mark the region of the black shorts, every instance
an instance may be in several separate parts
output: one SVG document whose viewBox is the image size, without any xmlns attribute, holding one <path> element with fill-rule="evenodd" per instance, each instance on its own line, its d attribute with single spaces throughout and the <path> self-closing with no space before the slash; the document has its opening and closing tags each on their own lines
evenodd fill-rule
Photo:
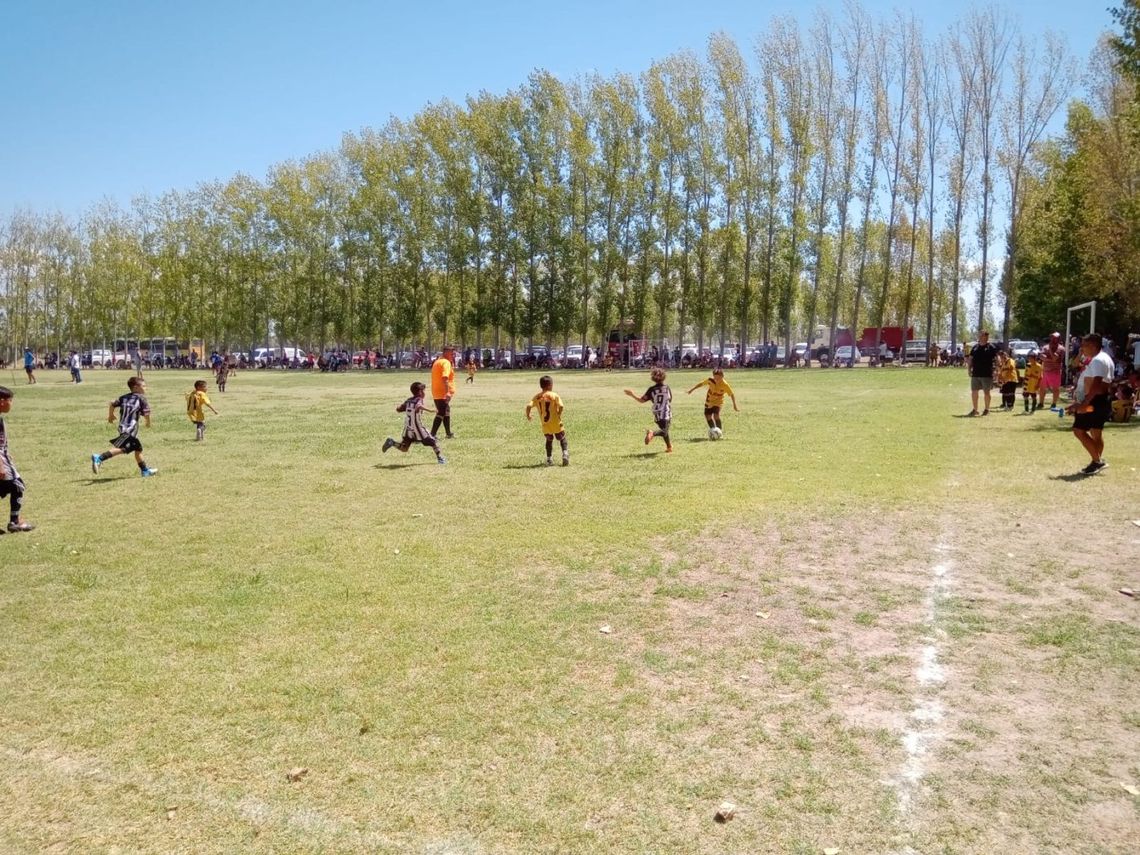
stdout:
<svg viewBox="0 0 1140 855">
<path fill-rule="evenodd" d="M 30 376 L 33 374 L 34 368 L 33 366 L 25 366 L 25 370 L 27 375 Z"/>
<path fill-rule="evenodd" d="M 706 406 L 704 409 L 704 414 L 707 418 L 709 416 L 720 415 L 721 406 Z"/>
<path fill-rule="evenodd" d="M 112 446 L 128 453 L 133 452 L 137 453 L 143 450 L 142 444 L 137 437 L 127 434 L 121 434 L 110 442 Z"/>
<path fill-rule="evenodd" d="M 660 419 L 655 421 L 660 430 L 667 433 L 670 428 L 671 420 L 667 419 L 661 420 Z"/>
<path fill-rule="evenodd" d="M 1091 412 L 1077 413 L 1074 420 L 1073 429 L 1085 431 L 1103 429 L 1104 425 L 1111 417 L 1111 401 L 1108 395 L 1100 395 L 1091 401 L 1093 408 Z"/>
<path fill-rule="evenodd" d="M 450 417 L 450 405 L 449 401 L 441 399 L 434 399 L 435 408 L 438 416 L 443 417 Z"/>
</svg>

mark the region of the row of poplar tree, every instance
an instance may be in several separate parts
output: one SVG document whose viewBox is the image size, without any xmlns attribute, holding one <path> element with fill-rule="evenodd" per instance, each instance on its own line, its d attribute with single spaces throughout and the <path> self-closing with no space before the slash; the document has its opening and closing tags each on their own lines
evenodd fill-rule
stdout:
<svg viewBox="0 0 1140 855">
<path fill-rule="evenodd" d="M 656 342 L 694 341 L 702 346 L 793 339 L 821 327 L 914 326 L 929 339 L 958 340 L 997 316 L 1008 337 L 1025 189 L 1047 127 L 1074 83 L 1074 64 L 1057 38 L 1026 39 L 998 8 L 976 11 L 936 38 L 927 38 L 913 16 L 876 19 L 854 4 L 838 19 L 821 12 L 808 24 L 776 18 L 746 52 L 724 33 L 710 36 L 705 56 L 677 52 L 635 76 L 586 76 L 568 82 L 537 70 L 517 90 L 428 106 L 412 118 L 345 135 L 339 149 L 273 167 L 263 181 L 243 175 L 121 205 L 103 202 L 78 219 L 19 210 L 0 225 L 0 284 L 6 344 L 65 349 L 114 338 L 203 337 L 215 347 L 243 347 L 268 339 L 313 346 L 431 347 L 447 339 L 473 346 L 516 347 L 526 342 L 593 344 L 624 320 Z"/>
</svg>

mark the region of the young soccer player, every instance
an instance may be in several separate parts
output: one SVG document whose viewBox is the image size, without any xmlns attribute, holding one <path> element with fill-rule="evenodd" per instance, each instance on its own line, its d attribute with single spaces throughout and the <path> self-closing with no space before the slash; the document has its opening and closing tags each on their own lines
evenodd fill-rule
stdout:
<svg viewBox="0 0 1140 855">
<path fill-rule="evenodd" d="M 10 457 L 5 423 L 3 418 L 11 409 L 14 393 L 6 387 L 0 386 L 0 500 L 7 495 L 10 505 L 10 515 L 6 530 L 11 533 L 32 531 L 35 526 L 21 519 L 21 512 L 25 486 Z"/>
<path fill-rule="evenodd" d="M 139 423 L 140 417 L 148 429 L 151 425 L 149 405 L 145 397 L 146 383 L 141 377 L 133 376 L 128 381 L 129 393 L 109 403 L 107 422 L 114 424 L 115 420 L 115 410 L 119 409 L 119 434 L 111 443 L 111 448 L 101 454 L 92 454 L 91 459 L 92 473 L 98 474 L 102 463 L 115 456 L 129 452 L 133 452 L 142 477 L 151 477 L 159 471 L 148 467 L 142 456 L 143 447 L 138 438 Z"/>
<path fill-rule="evenodd" d="M 205 409 L 207 408 L 217 416 L 218 413 L 211 403 L 206 392 L 207 382 L 203 380 L 199 380 L 194 383 L 194 388 L 187 397 L 187 416 L 196 426 L 196 441 L 204 441 L 206 428 L 205 421 Z"/>
<path fill-rule="evenodd" d="M 231 370 L 229 362 L 224 357 L 217 367 L 216 372 L 216 382 L 219 393 L 224 393 L 225 391 L 227 380 Z"/>
<path fill-rule="evenodd" d="M 474 358 L 469 358 L 466 363 L 467 377 L 466 384 L 473 384 L 475 376 L 477 370 Z"/>
<path fill-rule="evenodd" d="M 436 455 L 438 464 L 445 464 L 446 460 L 442 454 L 438 440 L 425 428 L 421 420 L 421 412 L 436 412 L 423 406 L 427 387 L 421 382 L 413 382 L 410 387 L 411 396 L 398 406 L 395 411 L 405 413 L 405 420 L 402 438 L 399 442 L 390 437 L 386 438 L 381 451 L 386 453 L 393 446 L 402 452 L 407 452 L 413 443 L 418 442 L 432 448 Z"/>
<path fill-rule="evenodd" d="M 709 428 L 715 427 L 723 430 L 720 415 L 721 408 L 726 394 L 732 401 L 734 411 L 739 411 L 733 390 L 724 379 L 724 370 L 718 366 L 713 372 L 712 377 L 704 379 L 686 392 L 690 394 L 701 387 L 708 387 L 704 408 L 704 415 Z"/>
<path fill-rule="evenodd" d="M 1016 391 L 1019 380 L 1019 374 L 1016 364 L 1004 344 L 999 352 L 996 372 L 998 382 L 1002 396 L 1002 410 L 1013 411 L 1016 399 Z"/>
<path fill-rule="evenodd" d="M 1032 413 L 1043 406 L 1044 393 L 1040 388 L 1043 372 L 1043 367 L 1036 351 L 1031 351 L 1028 355 L 1024 376 L 1023 399 L 1025 410 Z"/>
<path fill-rule="evenodd" d="M 569 466 L 568 444 L 564 427 L 561 420 L 561 415 L 564 409 L 563 403 L 559 395 L 553 392 L 553 379 L 545 374 L 539 380 L 541 392 L 535 395 L 526 407 L 525 414 L 528 421 L 532 421 L 532 409 L 537 409 L 540 415 L 546 450 L 546 466 L 553 466 L 552 452 L 554 439 L 558 439 L 562 452 L 562 466 Z"/>
<path fill-rule="evenodd" d="M 640 403 L 652 401 L 653 405 L 653 415 L 657 425 L 657 430 L 647 430 L 644 441 L 648 446 L 656 436 L 661 436 L 665 440 L 667 454 L 673 452 L 669 431 L 671 419 L 671 404 L 672 396 L 670 388 L 665 384 L 666 372 L 660 368 L 654 368 L 651 373 L 651 378 L 654 384 L 641 396 L 636 395 L 631 389 L 625 389 L 624 393 Z"/>
</svg>

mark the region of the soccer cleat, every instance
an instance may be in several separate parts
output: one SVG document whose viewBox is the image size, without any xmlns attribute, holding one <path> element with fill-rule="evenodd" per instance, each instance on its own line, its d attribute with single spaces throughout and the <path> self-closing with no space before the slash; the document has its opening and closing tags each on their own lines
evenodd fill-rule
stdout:
<svg viewBox="0 0 1140 855">
<path fill-rule="evenodd" d="M 456 434 L 454 433 L 447 433 L 446 435 L 446 439 L 452 439 L 456 438 Z"/>
<path fill-rule="evenodd" d="M 437 457 L 437 464 L 441 465 L 445 465 L 447 461 L 445 460 L 447 459 L 442 456 L 438 456 L 440 457 Z"/>
<path fill-rule="evenodd" d="M 18 521 L 9 521 L 6 528 L 7 532 L 11 533 L 24 532 L 28 532 L 34 530 L 35 526 L 33 524 L 20 520 Z"/>
<path fill-rule="evenodd" d="M 1091 465 L 1096 468 L 1092 470 L 1094 473 L 1100 471 L 1108 467 L 1108 462 L 1102 458 Z"/>
<path fill-rule="evenodd" d="M 564 467 L 569 466 L 570 462 L 569 454 L 564 454 L 562 458 L 562 466 Z"/>
<path fill-rule="evenodd" d="M 385 438 L 382 448 L 382 452 L 385 453 L 391 448 L 398 444 L 391 437 Z"/>
<path fill-rule="evenodd" d="M 653 430 L 647 430 L 644 439 L 644 444 L 649 445 L 653 438 Z"/>
<path fill-rule="evenodd" d="M 548 457 L 545 462 L 545 465 L 549 467 L 554 465 L 552 458 Z"/>
<path fill-rule="evenodd" d="M 150 477 L 158 474 L 158 470 L 153 468 L 147 468 L 140 470 L 141 477 Z"/>
<path fill-rule="evenodd" d="M 1081 474 L 1089 475 L 1093 474 L 1098 471 L 1099 467 L 1097 461 L 1093 461 L 1085 467 L 1080 470 Z"/>
<path fill-rule="evenodd" d="M 101 462 L 101 458 L 99 454 L 91 454 L 91 467 L 93 474 L 99 474 Z"/>
</svg>

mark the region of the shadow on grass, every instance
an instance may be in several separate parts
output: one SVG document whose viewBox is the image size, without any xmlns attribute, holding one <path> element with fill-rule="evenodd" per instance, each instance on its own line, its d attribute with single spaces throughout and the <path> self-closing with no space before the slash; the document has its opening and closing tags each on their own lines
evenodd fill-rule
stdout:
<svg viewBox="0 0 1140 855">
<path fill-rule="evenodd" d="M 540 462 L 541 463 L 525 464 L 507 464 L 501 468 L 509 470 L 522 470 L 547 468 L 547 464 Z M 549 468 L 557 468 L 553 466 Z"/>
<path fill-rule="evenodd" d="M 76 479 L 73 483 L 80 484 L 86 486 L 92 486 L 104 484 L 110 484 L 119 481 L 129 479 L 125 474 L 118 476 L 114 476 L 94 478 L 84 478 Z"/>
<path fill-rule="evenodd" d="M 684 441 L 691 443 L 707 443 L 713 441 L 706 437 L 691 437 Z"/>
<path fill-rule="evenodd" d="M 420 466 L 438 466 L 439 464 L 433 461 L 422 461 L 412 462 L 410 461 L 405 463 L 401 462 L 387 463 L 389 464 L 379 463 L 375 464 L 373 468 L 380 470 L 395 470 Z"/>
<path fill-rule="evenodd" d="M 1094 473 L 1088 474 L 1081 472 L 1075 472 L 1077 473 L 1049 476 L 1049 480 L 1058 481 L 1062 481 L 1072 483 L 1083 481 L 1099 473 Z"/>
<path fill-rule="evenodd" d="M 665 454 L 667 452 L 663 451 L 632 453 L 624 455 L 627 459 L 651 459 Z"/>
</svg>

